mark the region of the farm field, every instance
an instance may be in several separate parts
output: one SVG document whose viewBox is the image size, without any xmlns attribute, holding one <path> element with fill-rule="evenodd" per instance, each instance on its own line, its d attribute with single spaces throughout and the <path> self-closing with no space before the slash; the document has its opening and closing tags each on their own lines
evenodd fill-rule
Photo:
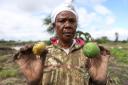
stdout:
<svg viewBox="0 0 128 85">
<path fill-rule="evenodd" d="M 100 44 L 101 45 L 105 47 L 111 51 L 111 55 L 112 55 L 110 58 L 109 66 L 108 70 L 109 69 L 108 73 L 110 82 L 111 82 L 111 85 L 128 85 L 128 70 L 127 72 L 128 68 L 128 43 L 124 43 L 118 42 L 117 43 L 113 42 L 108 42 L 110 43 Z M 26 85 L 26 81 L 24 77 L 19 70 L 18 66 L 13 61 L 13 56 L 16 51 L 17 50 L 12 49 L 11 50 L 12 46 L 16 46 L 18 45 L 10 45 L 0 44 L 0 85 Z"/>
</svg>

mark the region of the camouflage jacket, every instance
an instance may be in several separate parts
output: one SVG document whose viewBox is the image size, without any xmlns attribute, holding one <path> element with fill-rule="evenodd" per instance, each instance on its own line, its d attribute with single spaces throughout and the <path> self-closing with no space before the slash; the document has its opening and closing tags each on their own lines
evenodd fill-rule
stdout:
<svg viewBox="0 0 128 85">
<path fill-rule="evenodd" d="M 82 51 L 82 47 L 84 43 L 83 41 L 79 39 L 75 39 L 75 43 L 74 44 L 71 48 L 69 54 L 66 53 L 62 48 L 57 45 L 57 41 L 54 41 L 52 45 L 47 48 L 48 49 L 48 53 L 45 61 L 45 65 L 42 81 L 42 85 L 88 85 L 87 82 L 88 84 L 88 80 L 89 78 L 88 73 L 85 67 L 85 62 L 86 64 L 87 57 L 83 55 Z"/>
</svg>

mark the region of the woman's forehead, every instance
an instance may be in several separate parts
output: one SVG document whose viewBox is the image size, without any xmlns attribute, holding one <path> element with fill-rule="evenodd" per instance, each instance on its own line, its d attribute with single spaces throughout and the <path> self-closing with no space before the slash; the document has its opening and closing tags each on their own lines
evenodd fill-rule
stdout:
<svg viewBox="0 0 128 85">
<path fill-rule="evenodd" d="M 64 17 L 76 18 L 76 16 L 73 12 L 69 11 L 64 11 L 60 12 L 59 14 L 57 14 L 56 18 L 66 18 Z"/>
</svg>

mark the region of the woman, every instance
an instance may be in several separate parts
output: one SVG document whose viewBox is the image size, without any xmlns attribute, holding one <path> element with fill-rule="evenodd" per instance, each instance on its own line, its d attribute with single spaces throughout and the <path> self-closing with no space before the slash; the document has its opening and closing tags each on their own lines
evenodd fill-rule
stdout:
<svg viewBox="0 0 128 85">
<path fill-rule="evenodd" d="M 57 8 L 53 13 L 52 16 L 52 21 L 54 29 L 56 33 L 57 39 L 52 40 L 52 45 L 47 47 L 45 51 L 39 56 L 41 56 L 40 58 L 36 58 L 32 51 L 32 47 L 34 47 L 28 45 L 20 49 L 20 50 L 15 56 L 15 60 L 19 65 L 23 73 L 26 77 L 28 81 L 28 85 L 89 85 L 106 85 L 107 83 L 107 71 L 109 56 L 109 52 L 104 48 L 100 46 L 99 46 L 101 51 L 99 56 L 98 56 L 94 58 L 89 58 L 82 54 L 82 46 L 87 43 L 80 39 L 74 39 L 74 38 L 76 31 L 78 22 L 78 18 L 77 14 L 72 5 L 67 4 L 61 7 Z"/>
</svg>

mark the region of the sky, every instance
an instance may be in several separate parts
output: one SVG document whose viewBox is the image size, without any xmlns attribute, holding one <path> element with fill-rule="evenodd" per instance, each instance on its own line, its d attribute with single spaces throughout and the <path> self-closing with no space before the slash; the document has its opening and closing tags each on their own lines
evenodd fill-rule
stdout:
<svg viewBox="0 0 128 85">
<path fill-rule="evenodd" d="M 43 25 L 43 19 L 51 13 L 56 7 L 66 1 L 64 0 L 53 0 L 55 1 L 49 0 L 0 0 L 0 39 L 9 40 L 21 40 L 25 41 L 34 40 L 45 40 L 49 39 L 52 35 L 46 32 L 46 30 L 47 26 Z M 128 0 L 74 0 L 74 5 L 79 17 L 79 22 L 77 30 L 79 30 L 85 32 L 89 32 L 92 36 L 94 39 L 99 38 L 103 36 L 107 36 L 110 40 L 115 40 L 115 32 L 118 32 L 119 34 L 119 40 L 127 40 L 128 38 L 128 13 Z"/>
</svg>

